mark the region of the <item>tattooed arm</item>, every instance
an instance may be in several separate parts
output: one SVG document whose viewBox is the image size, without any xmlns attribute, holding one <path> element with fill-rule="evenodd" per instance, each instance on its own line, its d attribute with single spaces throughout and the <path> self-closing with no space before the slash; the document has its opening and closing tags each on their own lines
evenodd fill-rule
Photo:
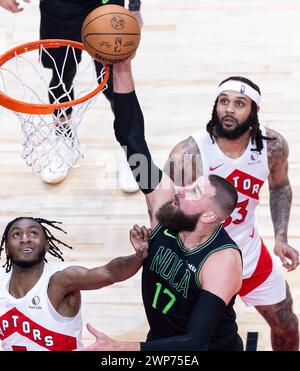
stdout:
<svg viewBox="0 0 300 371">
<path fill-rule="evenodd" d="M 201 155 L 200 156 L 199 148 L 193 137 L 189 137 L 176 145 L 172 150 L 166 163 L 165 162 L 164 171 L 174 182 L 176 186 L 184 186 L 192 184 L 199 176 L 203 175 Z"/>
<path fill-rule="evenodd" d="M 292 200 L 292 191 L 288 176 L 288 157 L 289 151 L 287 141 L 278 133 L 268 128 L 267 135 L 277 139 L 268 142 L 268 161 L 270 172 L 268 180 L 269 181 L 270 201 L 270 207 L 275 236 L 275 243 L 274 252 L 281 260 L 285 268 L 289 271 L 295 270 L 299 263 L 299 255 L 298 251 L 291 247 L 288 243 L 288 226 Z"/>
</svg>

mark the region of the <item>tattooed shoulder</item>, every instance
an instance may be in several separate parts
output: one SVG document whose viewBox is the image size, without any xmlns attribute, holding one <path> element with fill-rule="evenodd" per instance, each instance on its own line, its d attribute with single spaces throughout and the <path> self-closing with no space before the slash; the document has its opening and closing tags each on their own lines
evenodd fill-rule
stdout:
<svg viewBox="0 0 300 371">
<path fill-rule="evenodd" d="M 165 165 L 164 170 L 170 177 L 174 181 L 176 185 L 186 185 L 190 184 L 194 181 L 203 173 L 202 168 L 202 162 L 200 153 L 199 148 L 196 142 L 193 137 L 189 137 L 177 144 L 171 152 L 168 160 Z"/>
<path fill-rule="evenodd" d="M 179 149 L 181 153 L 188 154 L 199 154 L 199 148 L 196 142 L 193 137 L 189 137 L 179 143 L 178 144 L 176 147 L 178 146 L 178 151 Z"/>
</svg>

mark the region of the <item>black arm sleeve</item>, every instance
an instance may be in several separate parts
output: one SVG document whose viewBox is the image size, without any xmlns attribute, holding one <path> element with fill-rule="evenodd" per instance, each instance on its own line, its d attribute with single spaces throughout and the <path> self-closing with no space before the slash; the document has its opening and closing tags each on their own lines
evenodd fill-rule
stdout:
<svg viewBox="0 0 300 371">
<path fill-rule="evenodd" d="M 138 11 L 140 10 L 141 2 L 140 0 L 129 0 L 128 10 L 129 9 L 131 11 Z"/>
<path fill-rule="evenodd" d="M 115 112 L 114 129 L 116 138 L 125 151 L 129 165 L 138 184 L 143 193 L 151 193 L 157 186 L 160 182 L 162 175 L 162 171 L 153 163 L 151 155 L 145 140 L 144 129 L 144 119 L 138 100 L 134 91 L 133 92 L 124 94 L 118 93 L 114 93 L 114 104 Z"/>
<path fill-rule="evenodd" d="M 187 331 L 185 335 L 175 336 L 147 342 L 141 343 L 141 351 L 152 351 L 156 350 L 167 351 L 204 351 L 208 349 L 209 342 L 213 334 L 216 327 L 222 318 L 226 308 L 226 304 L 221 298 L 207 291 L 202 290 L 199 297 L 187 326 Z"/>
</svg>

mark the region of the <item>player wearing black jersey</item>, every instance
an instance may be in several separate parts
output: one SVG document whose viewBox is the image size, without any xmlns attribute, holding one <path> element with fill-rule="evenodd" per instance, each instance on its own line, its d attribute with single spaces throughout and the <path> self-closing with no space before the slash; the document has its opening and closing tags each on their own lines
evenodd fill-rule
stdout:
<svg viewBox="0 0 300 371">
<path fill-rule="evenodd" d="M 220 224 L 234 209 L 237 199 L 237 193 L 231 183 L 221 177 L 213 175 L 199 179 L 191 186 L 182 188 L 175 191 L 173 182 L 155 166 L 145 140 L 143 115 L 136 96 L 131 71 L 131 62 L 128 60 L 114 66 L 115 118 L 114 126 L 116 137 L 122 146 L 126 146 L 126 154 L 136 179 L 140 179 L 139 185 L 146 197 L 153 230 L 149 243 L 148 259 L 144 262 L 142 280 L 143 300 L 150 328 L 146 342 L 116 342 L 88 325 L 88 329 L 96 336 L 96 342 L 85 350 L 242 350 L 242 343 L 237 331 L 233 303 L 242 281 L 242 265 L 240 251 Z M 139 169 L 134 165 L 140 163 Z"/>
<path fill-rule="evenodd" d="M 148 258 L 143 265 L 142 284 L 143 300 L 150 329 L 146 344 L 142 344 L 142 349 L 157 350 L 163 346 L 165 350 L 173 349 L 177 350 L 181 346 L 180 342 L 173 344 L 172 336 L 186 335 L 187 327 L 193 312 L 198 317 L 197 302 L 203 293 L 202 284 L 200 280 L 202 268 L 211 255 L 225 249 L 237 249 L 237 247 L 222 227 L 218 226 L 208 240 L 189 250 L 185 247 L 178 232 L 159 224 L 152 233 L 149 244 Z M 201 346 L 196 339 L 183 338 L 184 343 L 183 348 L 187 350 L 194 350 L 205 349 L 208 343 L 208 350 L 236 350 L 240 344 L 237 332 L 236 318 L 233 306 L 235 299 L 235 295 L 226 307 L 219 323 L 215 323 L 213 316 L 199 319 L 199 328 L 194 332 L 203 331 L 203 320 L 213 321 L 210 324 L 211 337 L 207 336 Z M 192 327 L 197 324 L 198 320 L 190 322 Z M 216 300 L 207 293 L 209 300 Z M 166 338 L 162 345 L 161 340 L 155 341 L 154 340 Z"/>
</svg>

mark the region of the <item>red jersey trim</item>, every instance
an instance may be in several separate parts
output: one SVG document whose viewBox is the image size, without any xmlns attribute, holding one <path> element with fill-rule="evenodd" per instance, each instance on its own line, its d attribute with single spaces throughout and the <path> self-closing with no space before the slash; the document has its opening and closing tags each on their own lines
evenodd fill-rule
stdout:
<svg viewBox="0 0 300 371">
<path fill-rule="evenodd" d="M 273 266 L 273 262 L 269 252 L 261 239 L 261 247 L 260 256 L 256 267 L 251 277 L 243 280 L 241 290 L 240 288 L 239 294 L 241 297 L 246 295 L 263 283 L 269 276 L 271 274 Z"/>
</svg>

